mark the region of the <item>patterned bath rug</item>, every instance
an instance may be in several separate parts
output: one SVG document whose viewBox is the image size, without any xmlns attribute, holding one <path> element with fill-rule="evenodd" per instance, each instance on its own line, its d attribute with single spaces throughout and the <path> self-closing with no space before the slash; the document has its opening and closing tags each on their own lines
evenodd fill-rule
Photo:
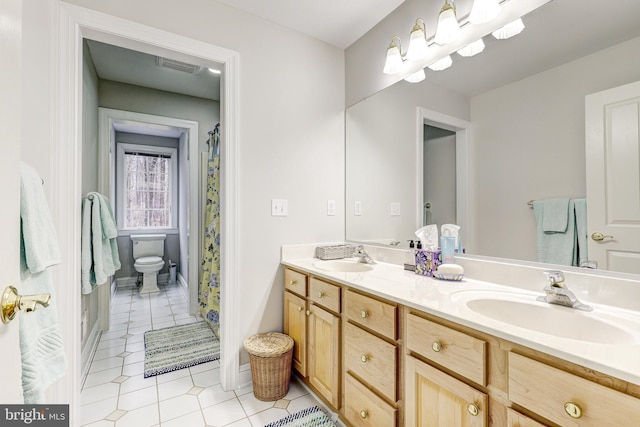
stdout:
<svg viewBox="0 0 640 427">
<path fill-rule="evenodd" d="M 334 427 L 337 425 L 317 406 L 312 406 L 314 407 L 307 408 L 276 421 L 272 422 L 264 427 Z"/>
<path fill-rule="evenodd" d="M 145 353 L 144 378 L 149 377 L 181 369 L 219 359 L 220 342 L 206 322 L 198 322 L 189 324 L 148 331 L 144 332 Z"/>
</svg>

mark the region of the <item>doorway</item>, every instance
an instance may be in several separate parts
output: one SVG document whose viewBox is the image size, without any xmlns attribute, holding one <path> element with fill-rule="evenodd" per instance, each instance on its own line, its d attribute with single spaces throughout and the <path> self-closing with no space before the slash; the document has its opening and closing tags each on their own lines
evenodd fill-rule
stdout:
<svg viewBox="0 0 640 427">
<path fill-rule="evenodd" d="M 231 50 L 107 15 L 70 4 L 60 3 L 58 37 L 59 76 L 58 95 L 61 101 L 57 112 L 59 145 L 56 149 L 53 172 L 58 187 L 68 189 L 59 200 L 60 206 L 77 206 L 81 196 L 81 167 L 82 105 L 82 42 L 86 38 L 160 56 L 191 60 L 207 65 L 222 64 L 223 69 L 221 111 L 221 135 L 225 143 L 221 155 L 224 166 L 221 196 L 224 202 L 221 215 L 224 220 L 221 225 L 224 238 L 221 260 L 221 282 L 224 290 L 221 300 L 221 333 L 222 337 L 220 375 L 223 388 L 229 390 L 236 387 L 239 368 L 239 342 L 237 296 L 232 286 L 224 289 L 225 283 L 235 283 L 237 275 L 237 189 L 238 69 L 238 53 Z M 61 249 L 65 258 L 71 260 L 66 268 L 58 274 L 58 279 L 71 283 L 80 283 L 80 213 L 79 209 L 71 215 L 65 216 L 61 228 L 73 238 Z M 71 371 L 66 381 L 60 383 L 50 391 L 72 405 L 72 414 L 77 411 L 79 404 L 79 368 Z M 67 287 L 59 297 L 71 302 L 74 308 L 73 313 L 62 327 L 72 337 L 80 336 L 80 300 L 76 287 Z M 80 366 L 80 345 L 76 338 L 75 350 L 69 357 L 71 366 Z"/>
</svg>

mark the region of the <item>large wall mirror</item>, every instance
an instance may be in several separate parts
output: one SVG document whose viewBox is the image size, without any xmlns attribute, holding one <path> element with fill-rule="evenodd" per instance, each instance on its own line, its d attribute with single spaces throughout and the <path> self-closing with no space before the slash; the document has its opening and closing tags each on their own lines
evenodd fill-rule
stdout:
<svg viewBox="0 0 640 427">
<path fill-rule="evenodd" d="M 485 36 L 486 51 L 471 59 L 452 55 L 454 63 L 450 69 L 439 72 L 427 71 L 427 79 L 417 84 L 401 81 L 349 107 L 346 112 L 346 240 L 408 248 L 407 240 L 415 238 L 414 231 L 425 223 L 458 222 L 467 254 L 531 261 L 537 261 L 535 216 L 528 201 L 562 197 L 585 198 L 588 174 L 592 173 L 586 165 L 585 130 L 585 96 L 640 80 L 640 28 L 637 24 L 640 8 L 636 2 L 617 0 L 605 5 L 597 1 L 564 0 L 550 2 L 524 17 L 525 31 L 512 39 L 500 41 Z"/>
</svg>

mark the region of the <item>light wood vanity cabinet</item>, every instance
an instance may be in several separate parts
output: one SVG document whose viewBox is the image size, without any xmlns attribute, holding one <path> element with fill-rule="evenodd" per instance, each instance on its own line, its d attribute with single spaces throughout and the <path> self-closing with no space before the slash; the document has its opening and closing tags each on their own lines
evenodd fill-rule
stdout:
<svg viewBox="0 0 640 427">
<path fill-rule="evenodd" d="M 294 368 L 311 388 L 326 401 L 348 426 L 367 427 L 460 427 L 623 426 L 640 425 L 640 386 L 607 375 L 433 315 L 394 303 L 358 290 L 285 268 L 284 329 L 294 340 Z"/>
</svg>

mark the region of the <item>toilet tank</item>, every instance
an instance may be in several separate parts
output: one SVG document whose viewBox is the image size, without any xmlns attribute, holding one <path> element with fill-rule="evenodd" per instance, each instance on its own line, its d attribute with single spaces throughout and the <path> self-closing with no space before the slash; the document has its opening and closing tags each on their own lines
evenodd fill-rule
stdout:
<svg viewBox="0 0 640 427">
<path fill-rule="evenodd" d="M 142 257 L 155 256 L 164 257 L 164 241 L 166 238 L 166 234 L 145 234 L 143 235 L 131 235 L 130 237 L 133 243 L 133 258 L 136 259 Z"/>
</svg>

